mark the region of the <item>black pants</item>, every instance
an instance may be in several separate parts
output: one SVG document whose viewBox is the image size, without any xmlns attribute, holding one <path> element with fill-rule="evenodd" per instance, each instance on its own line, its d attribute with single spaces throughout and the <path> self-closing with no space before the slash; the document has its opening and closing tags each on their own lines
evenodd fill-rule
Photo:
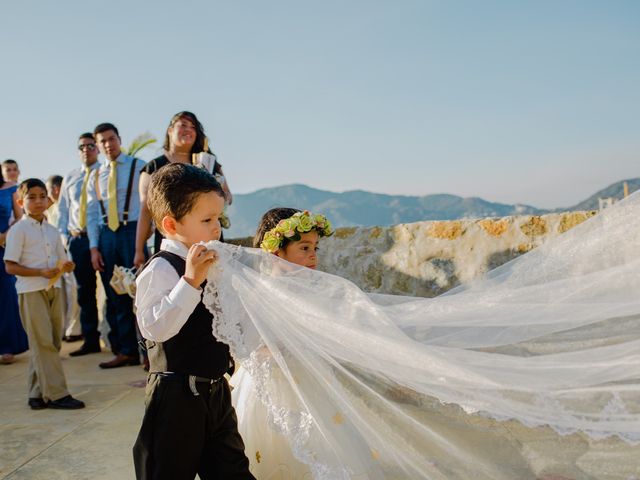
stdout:
<svg viewBox="0 0 640 480">
<path fill-rule="evenodd" d="M 84 236 L 77 237 L 70 237 L 69 242 L 69 251 L 76 266 L 74 273 L 77 282 L 78 302 L 80 309 L 80 319 L 82 334 L 84 338 L 84 344 L 88 347 L 99 347 L 98 316 L 96 294 L 96 273 L 91 264 L 91 257 L 88 238 Z"/>
<path fill-rule="evenodd" d="M 193 480 L 197 474 L 204 480 L 256 480 L 249 470 L 249 462 L 244 452 L 244 445 L 237 428 L 237 417 L 231 403 L 231 393 L 226 378 L 211 384 L 198 382 L 196 387 L 200 395 L 196 396 L 191 392 L 186 379 L 164 377 L 150 373 L 146 393 L 146 409 L 141 428 L 133 449 L 134 461 L 137 479 L 150 480 Z"/>
</svg>

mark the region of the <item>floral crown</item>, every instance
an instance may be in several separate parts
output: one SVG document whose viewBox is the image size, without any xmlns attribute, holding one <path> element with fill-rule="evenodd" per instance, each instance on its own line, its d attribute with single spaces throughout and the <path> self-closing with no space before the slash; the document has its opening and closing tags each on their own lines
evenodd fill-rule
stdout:
<svg viewBox="0 0 640 480">
<path fill-rule="evenodd" d="M 314 229 L 317 231 L 320 237 L 326 237 L 330 236 L 334 233 L 332 229 L 331 224 L 325 216 L 318 214 L 312 214 L 308 211 L 296 212 L 293 216 L 279 221 L 275 228 L 268 231 L 264 236 L 260 246 L 264 250 L 271 253 L 276 252 L 281 246 L 284 240 L 295 241 L 299 241 L 302 233 L 306 233 Z"/>
</svg>

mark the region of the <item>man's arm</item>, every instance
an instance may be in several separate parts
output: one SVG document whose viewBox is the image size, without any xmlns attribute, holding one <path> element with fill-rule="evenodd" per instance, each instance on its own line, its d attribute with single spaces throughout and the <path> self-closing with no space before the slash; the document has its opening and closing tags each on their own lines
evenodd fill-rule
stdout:
<svg viewBox="0 0 640 480">
<path fill-rule="evenodd" d="M 99 233 L 99 222 L 101 215 L 97 188 L 99 188 L 99 176 L 100 168 L 96 168 L 90 175 L 87 187 L 87 218 L 86 216 L 87 233 L 89 240 L 91 256 L 91 260 L 94 270 L 103 271 L 104 267 L 104 263 L 101 254 L 98 249 Z"/>
<path fill-rule="evenodd" d="M 58 222 L 58 229 L 63 236 L 67 237 L 69 233 L 68 229 L 69 211 L 69 207 L 70 203 L 68 190 L 69 174 L 64 179 L 61 186 L 61 191 L 58 202 L 58 211 L 59 215 Z"/>
<path fill-rule="evenodd" d="M 99 223 L 101 215 L 97 188 L 99 188 L 99 176 L 100 168 L 96 168 L 90 175 L 87 187 L 87 213 L 86 222 L 87 232 L 89 240 L 90 248 L 98 248 L 99 230 Z"/>
</svg>

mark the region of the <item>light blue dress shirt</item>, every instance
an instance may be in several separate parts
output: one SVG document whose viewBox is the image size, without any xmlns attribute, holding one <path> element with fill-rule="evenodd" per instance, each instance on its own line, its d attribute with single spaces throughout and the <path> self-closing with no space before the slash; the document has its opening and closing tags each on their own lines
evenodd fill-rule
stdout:
<svg viewBox="0 0 640 480">
<path fill-rule="evenodd" d="M 57 227 L 63 236 L 67 236 L 70 231 L 81 231 L 79 223 L 80 202 L 83 182 L 85 174 L 84 166 L 73 170 L 64 178 L 61 189 L 58 205 L 58 220 Z M 87 187 L 87 201 L 89 198 L 89 185 L 91 182 L 91 175 L 93 175 L 93 171 L 99 168 L 100 164 L 98 161 L 89 167 L 91 173 Z"/>
<path fill-rule="evenodd" d="M 87 222 L 87 233 L 89 238 L 90 248 L 97 248 L 98 244 L 100 224 L 105 224 L 95 188 L 97 183 L 106 213 L 109 209 L 108 190 L 108 181 L 111 168 L 109 159 L 104 159 L 99 169 L 92 173 L 88 191 Z M 123 214 L 131 166 L 134 158 L 122 153 L 116 158 L 117 166 L 116 180 L 117 184 L 117 198 L 119 221 L 123 222 Z M 147 162 L 135 158 L 136 164 L 134 171 L 128 215 L 128 222 L 138 221 L 140 209 L 139 186 L 140 171 Z"/>
</svg>

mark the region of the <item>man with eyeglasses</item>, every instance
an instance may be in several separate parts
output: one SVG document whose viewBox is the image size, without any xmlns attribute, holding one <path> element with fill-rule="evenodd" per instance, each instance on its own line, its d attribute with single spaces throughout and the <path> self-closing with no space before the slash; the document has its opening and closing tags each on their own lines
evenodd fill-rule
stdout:
<svg viewBox="0 0 640 480">
<path fill-rule="evenodd" d="M 91 255 L 87 227 L 88 192 L 93 172 L 99 168 L 97 146 L 92 133 L 83 133 L 78 140 L 78 149 L 82 166 L 73 170 L 64 178 L 61 188 L 58 210 L 59 214 L 58 227 L 63 236 L 68 239 L 68 248 L 76 267 L 74 272 L 78 287 L 78 303 L 80 307 L 80 317 L 81 329 L 84 341 L 79 349 L 71 352 L 69 356 L 79 356 L 100 352 L 100 335 L 98 329 L 98 315 L 96 295 L 96 274 L 91 262 Z"/>
</svg>

